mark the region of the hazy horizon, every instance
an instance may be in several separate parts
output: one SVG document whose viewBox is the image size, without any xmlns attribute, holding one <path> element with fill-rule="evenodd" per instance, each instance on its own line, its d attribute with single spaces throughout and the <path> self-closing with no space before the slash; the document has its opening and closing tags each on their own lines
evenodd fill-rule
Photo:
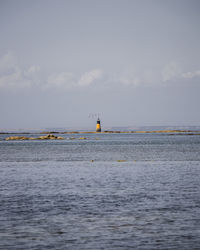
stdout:
<svg viewBox="0 0 200 250">
<path fill-rule="evenodd" d="M 101 126 L 102 132 L 107 131 L 119 131 L 123 132 L 138 131 L 161 131 L 165 130 L 165 131 L 169 130 L 173 131 L 174 130 L 192 131 L 196 132 L 195 131 L 199 132 L 200 130 L 200 126 L 172 126 L 168 125 L 164 126 L 109 126 L 105 127 L 105 125 Z M 38 133 L 47 132 L 51 133 L 58 132 L 60 133 L 65 132 L 74 132 L 72 131 L 79 132 L 95 132 L 96 126 L 95 128 L 95 124 L 92 125 L 94 126 L 86 127 L 75 126 L 71 127 L 51 127 L 31 128 L 20 128 L 0 129 L 0 133 Z"/>
<path fill-rule="evenodd" d="M 92 113 L 100 113 L 103 127 L 127 126 L 131 127 L 150 126 L 200 126 L 199 108 L 200 104 L 200 0 L 170 0 L 166 1 L 152 0 L 111 0 L 107 1 L 89 0 L 82 1 L 78 0 L 56 0 L 33 1 L 19 0 L 15 1 L 7 0 L 0 0 L 0 26 L 1 32 L 0 55 L 0 130 L 13 129 L 70 128 L 95 128 L 96 121 L 88 116 Z"/>
</svg>

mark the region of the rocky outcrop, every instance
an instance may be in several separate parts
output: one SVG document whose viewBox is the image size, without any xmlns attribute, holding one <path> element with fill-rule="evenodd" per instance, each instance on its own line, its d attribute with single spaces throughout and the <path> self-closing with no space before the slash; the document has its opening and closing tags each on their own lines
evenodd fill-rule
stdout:
<svg viewBox="0 0 200 250">
<path fill-rule="evenodd" d="M 35 139 L 44 140 L 60 140 L 65 139 L 63 137 L 52 135 L 54 134 L 49 134 L 45 136 L 39 136 L 41 137 Z"/>
<path fill-rule="evenodd" d="M 65 138 L 60 136 L 52 135 L 54 134 L 50 134 L 42 136 L 36 138 L 34 137 L 17 136 L 12 136 L 8 137 L 5 139 L 6 141 L 13 140 L 63 140 L 67 138 Z M 69 140 L 85 140 L 88 138 L 84 137 L 81 137 L 77 138 L 73 137 L 70 137 Z"/>
<path fill-rule="evenodd" d="M 18 136 L 14 136 L 8 137 L 5 139 L 6 141 L 13 140 L 63 140 L 64 138 L 60 136 L 56 136 L 52 134 L 48 134 L 48 135 L 37 137 L 39 138 L 30 137 Z"/>
<path fill-rule="evenodd" d="M 29 140 L 29 138 L 28 137 L 20 136 L 11 136 L 9 137 L 8 137 L 5 139 L 6 141 L 11 140 Z"/>
</svg>

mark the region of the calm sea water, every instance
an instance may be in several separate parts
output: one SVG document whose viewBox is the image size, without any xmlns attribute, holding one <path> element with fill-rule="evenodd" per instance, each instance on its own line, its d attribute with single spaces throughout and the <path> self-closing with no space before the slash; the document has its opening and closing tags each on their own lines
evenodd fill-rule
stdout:
<svg viewBox="0 0 200 250">
<path fill-rule="evenodd" d="M 0 249 L 33 249 L 37 250 L 42 249 L 114 249 L 200 249 L 200 135 L 136 134 L 83 134 L 88 140 L 38 141 L 4 141 L 5 136 L 1 135 L 0 140 Z M 77 138 L 83 135 L 72 135 Z M 118 162 L 122 159 L 126 162 Z"/>
</svg>

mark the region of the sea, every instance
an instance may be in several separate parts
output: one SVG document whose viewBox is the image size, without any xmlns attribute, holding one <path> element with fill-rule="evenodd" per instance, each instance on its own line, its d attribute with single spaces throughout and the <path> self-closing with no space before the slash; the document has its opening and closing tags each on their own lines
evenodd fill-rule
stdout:
<svg viewBox="0 0 200 250">
<path fill-rule="evenodd" d="M 95 134 L 85 133 L 83 134 L 58 134 L 66 139 L 63 140 L 4 141 L 8 135 L 0 134 L 0 249 L 5 250 L 44 250 L 48 249 L 63 250 L 76 250 L 89 249 L 93 250 L 160 249 L 200 249 L 200 134 L 168 133 L 119 133 L 109 134 L 101 133 Z M 31 134 L 27 136 L 38 137 L 38 135 Z M 80 141 L 80 137 L 86 137 Z"/>
</svg>

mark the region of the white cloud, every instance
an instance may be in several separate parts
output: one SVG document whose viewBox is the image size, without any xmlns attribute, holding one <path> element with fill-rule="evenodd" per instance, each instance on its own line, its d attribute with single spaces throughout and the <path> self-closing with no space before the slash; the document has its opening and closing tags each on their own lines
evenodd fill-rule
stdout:
<svg viewBox="0 0 200 250">
<path fill-rule="evenodd" d="M 78 85 L 81 86 L 87 86 L 91 85 L 94 81 L 101 78 L 103 74 L 102 70 L 96 69 L 94 70 L 93 70 L 89 72 L 87 72 L 83 74 L 78 82 Z"/>
<path fill-rule="evenodd" d="M 17 84 L 19 86 L 21 86 L 25 83 L 21 80 L 23 80 L 23 74 L 19 67 L 17 65 L 14 55 L 10 52 L 8 52 L 8 53 L 1 57 L 0 60 L 0 87 L 2 88 L 9 87 L 13 87 Z"/>
<path fill-rule="evenodd" d="M 14 55 L 10 52 L 0 58 L 0 88 L 10 88 L 14 89 L 19 88 L 23 88 L 33 86 L 39 89 L 57 88 L 61 90 L 67 90 L 73 88 L 88 87 L 92 85 L 104 76 L 104 81 L 97 87 L 97 84 L 94 85 L 95 87 L 104 89 L 108 89 L 117 86 L 137 87 L 140 86 L 159 86 L 163 82 L 169 83 L 177 81 L 181 79 L 191 79 L 200 76 L 200 70 L 190 71 L 183 73 L 178 63 L 174 62 L 170 62 L 162 69 L 145 69 L 138 71 L 135 70 L 135 67 L 128 68 L 117 73 L 116 75 L 111 73 L 109 74 L 103 73 L 102 69 L 94 69 L 90 71 L 86 72 L 81 75 L 75 75 L 74 73 L 68 72 L 54 73 L 48 76 L 45 76 L 39 66 L 33 65 L 26 69 L 21 69 L 18 64 Z"/>
<path fill-rule="evenodd" d="M 0 88 L 12 88 L 12 89 L 16 88 L 20 88 L 29 87 L 39 81 L 38 74 L 40 70 L 40 68 L 39 67 L 34 65 L 30 67 L 26 70 L 22 70 L 19 66 L 16 60 L 14 55 L 10 52 L 8 52 L 8 53 L 1 57 L 0 60 Z"/>
<path fill-rule="evenodd" d="M 181 69 L 179 65 L 177 64 L 179 63 L 174 62 L 170 62 L 170 63 L 166 65 L 162 71 L 162 78 L 164 79 L 162 79 L 164 82 L 175 79 L 175 78 L 179 77 L 181 73 Z"/>
<path fill-rule="evenodd" d="M 192 78 L 200 76 L 200 70 L 198 70 L 196 71 L 183 73 L 181 76 L 184 78 L 189 79 L 187 78 Z"/>
<path fill-rule="evenodd" d="M 87 87 L 91 85 L 96 80 L 101 78 L 102 76 L 102 71 L 98 69 L 93 70 L 88 72 L 86 72 L 79 78 L 72 73 L 70 72 L 62 72 L 57 74 L 53 74 L 49 76 L 47 80 L 47 84 L 43 87 L 45 87 L 45 89 L 50 87 L 53 88 L 67 89 L 75 87 Z"/>
<path fill-rule="evenodd" d="M 19 83 L 22 79 L 22 72 L 17 68 L 13 69 L 12 69 L 5 73 L 0 75 L 0 87 L 9 87 L 13 86 L 17 83 Z"/>
<path fill-rule="evenodd" d="M 181 68 L 177 62 L 169 62 L 164 68 L 159 70 L 159 69 L 155 70 L 149 69 L 142 70 L 138 72 L 128 69 L 123 72 L 119 73 L 118 78 L 115 79 L 116 84 L 117 82 L 123 85 L 136 87 L 141 86 L 150 86 L 148 87 L 155 86 L 159 86 L 163 82 L 167 83 L 180 81 L 180 79 L 191 79 L 196 77 L 200 77 L 200 70 L 193 71 L 184 73 L 182 72 Z"/>
<path fill-rule="evenodd" d="M 32 84 L 30 79 L 26 79 L 26 78 L 21 70 L 17 67 L 14 68 L 9 70 L 10 71 L 0 75 L 0 88 L 16 88 L 28 87 Z"/>
<path fill-rule="evenodd" d="M 123 73 L 119 73 L 119 75 L 118 80 L 115 80 L 115 82 L 119 81 L 118 82 L 123 85 L 132 87 L 147 86 L 153 86 L 159 84 L 161 81 L 161 75 L 159 71 L 156 72 L 155 70 L 149 69 L 140 70 L 140 71 L 132 69 L 125 69 Z"/>
<path fill-rule="evenodd" d="M 123 78 L 122 76 L 119 80 L 119 81 L 122 85 L 131 86 L 129 85 L 136 86 L 137 86 L 141 84 L 142 83 L 140 78 L 136 76 L 134 77 L 130 77 L 130 78 L 125 76 Z"/>
<path fill-rule="evenodd" d="M 28 68 L 29 69 L 24 72 L 24 74 L 28 76 L 30 76 L 34 75 L 40 71 L 40 67 L 35 65 L 32 66 Z"/>
<path fill-rule="evenodd" d="M 122 72 L 118 72 L 114 79 L 114 82 L 117 83 L 117 82 L 122 85 L 125 86 L 129 87 L 134 86 L 134 87 L 138 86 L 142 84 L 142 81 L 141 74 L 139 74 L 139 72 L 135 70 L 135 67 L 131 67 L 131 66 L 122 70 Z"/>
<path fill-rule="evenodd" d="M 176 79 L 191 79 L 200 76 L 200 70 L 192 71 L 190 71 L 183 73 L 179 65 L 175 62 L 172 62 L 170 63 L 164 67 L 163 72 L 162 70 L 163 82 L 168 81 Z"/>
<path fill-rule="evenodd" d="M 50 75 L 47 80 L 48 85 L 45 87 L 55 87 L 68 88 L 74 86 L 75 84 L 73 80 L 73 74 L 69 72 L 62 72 L 62 73 Z"/>
</svg>

